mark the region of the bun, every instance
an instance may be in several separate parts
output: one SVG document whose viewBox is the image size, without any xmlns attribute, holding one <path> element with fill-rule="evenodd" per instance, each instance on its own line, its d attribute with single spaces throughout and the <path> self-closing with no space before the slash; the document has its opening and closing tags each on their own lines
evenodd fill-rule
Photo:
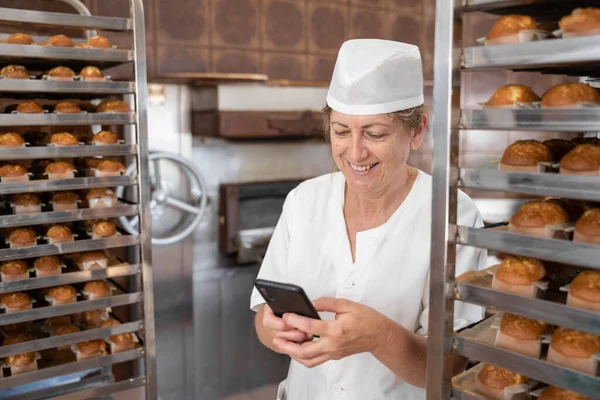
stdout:
<svg viewBox="0 0 600 400">
<path fill-rule="evenodd" d="M 62 174 L 74 171 L 75 167 L 71 163 L 64 161 L 56 161 L 47 165 L 45 169 L 45 172 L 49 174 Z"/>
<path fill-rule="evenodd" d="M 551 236 L 551 232 L 548 232 L 547 225 L 562 224 L 569 221 L 569 213 L 555 201 L 548 200 L 546 201 L 534 201 L 526 202 L 513 216 L 510 221 L 509 227 L 509 231 L 515 233 L 527 234 L 545 237 Z"/>
<path fill-rule="evenodd" d="M 20 206 L 28 207 L 29 206 L 38 206 L 41 204 L 41 200 L 39 196 L 37 194 L 31 193 L 24 193 L 22 194 L 18 194 L 13 197 L 15 205 Z"/>
<path fill-rule="evenodd" d="M 9 236 L 9 240 L 13 246 L 27 246 L 33 244 L 37 241 L 37 235 L 35 231 L 29 228 L 21 228 L 15 230 L 11 232 Z"/>
<path fill-rule="evenodd" d="M 34 41 L 30 35 L 23 33 L 15 33 L 11 35 L 6 39 L 5 38 L 5 43 L 10 44 L 30 45 L 34 44 Z"/>
<path fill-rule="evenodd" d="M 94 225 L 92 230 L 95 236 L 102 238 L 110 237 L 115 236 L 117 232 L 115 224 L 111 222 L 107 221 L 102 221 L 95 224 Z"/>
<path fill-rule="evenodd" d="M 48 318 L 45 322 L 45 326 L 49 328 L 50 330 L 54 330 L 60 327 L 61 326 L 68 325 L 72 323 L 71 317 L 67 315 L 65 316 L 60 316 L 52 317 Z"/>
<path fill-rule="evenodd" d="M 539 400 L 592 400 L 592 399 L 577 393 L 564 389 L 556 387 L 550 387 L 544 391 L 538 399 Z"/>
<path fill-rule="evenodd" d="M 102 160 L 94 167 L 100 171 L 107 172 L 125 172 L 125 168 L 123 164 L 117 161 L 109 160 Z"/>
<path fill-rule="evenodd" d="M 543 96 L 541 100 L 541 107 L 564 107 L 577 106 L 581 102 L 600 102 L 600 95 L 598 90 L 584 83 L 576 82 L 556 85 L 547 91 Z"/>
<path fill-rule="evenodd" d="M 575 231 L 573 240 L 579 242 L 585 242 L 589 243 L 600 244 L 600 209 L 598 208 L 586 210 L 579 220 L 577 222 L 575 226 Z"/>
<path fill-rule="evenodd" d="M 499 169 L 502 170 L 530 170 L 533 172 L 537 171 L 538 163 L 543 162 L 551 162 L 553 158 L 553 155 L 549 148 L 540 142 L 533 140 L 520 140 L 507 147 L 502 157 Z"/>
<path fill-rule="evenodd" d="M 33 340 L 34 340 L 34 338 L 31 334 L 25 333 L 16 333 L 7 336 L 2 343 L 2 346 L 6 346 L 27 342 Z"/>
<path fill-rule="evenodd" d="M 48 238 L 49 238 L 55 242 L 71 241 L 73 236 L 71 230 L 67 227 L 63 225 L 55 225 L 48 229 L 47 234 Z"/>
<path fill-rule="evenodd" d="M 89 201 L 89 199 L 94 199 L 108 197 L 115 198 L 116 200 L 116 195 L 113 190 L 106 188 L 94 188 L 87 191 L 86 197 Z"/>
<path fill-rule="evenodd" d="M 513 314 L 505 313 L 502 318 L 500 328 L 497 333 L 495 344 L 496 346 L 536 358 L 540 356 L 542 347 L 540 338 L 546 327 L 545 323 L 518 316 Z"/>
<path fill-rule="evenodd" d="M 64 325 L 59 327 L 54 331 L 54 335 L 59 336 L 73 333 L 80 332 L 80 330 L 76 325 L 72 324 L 67 324 L 69 325 Z"/>
<path fill-rule="evenodd" d="M 507 106 L 512 105 L 518 102 L 528 103 L 540 101 L 540 98 L 528 87 L 523 85 L 509 84 L 498 89 L 486 103 L 486 106 L 491 107 Z"/>
<path fill-rule="evenodd" d="M 49 295 L 55 302 L 57 304 L 62 304 L 74 302 L 77 300 L 77 292 L 72 286 L 66 285 L 55 287 L 50 290 Z"/>
<path fill-rule="evenodd" d="M 79 143 L 78 139 L 72 134 L 67 132 L 63 132 L 61 133 L 57 133 L 53 134 L 50 138 L 50 144 L 53 144 L 59 146 L 77 146 Z"/>
<path fill-rule="evenodd" d="M 24 166 L 20 164 L 6 164 L 0 167 L 0 177 L 4 178 L 19 177 L 24 175 L 27 174 L 27 168 Z"/>
<path fill-rule="evenodd" d="M 100 339 L 96 340 L 93 340 L 85 342 L 80 342 L 75 345 L 78 351 L 81 355 L 86 356 L 95 355 L 105 350 L 105 342 Z"/>
<path fill-rule="evenodd" d="M 34 268 L 40 271 L 55 271 L 61 269 L 61 263 L 59 258 L 55 256 L 43 256 L 36 259 L 33 264 Z"/>
<path fill-rule="evenodd" d="M 43 113 L 44 111 L 43 107 L 41 105 L 34 101 L 24 101 L 18 105 L 16 111 L 20 113 Z"/>
<path fill-rule="evenodd" d="M 586 309 L 592 311 L 600 312 L 600 271 L 590 270 L 579 273 L 572 282 L 571 282 L 567 301 L 567 305 L 574 307 Z"/>
<path fill-rule="evenodd" d="M 539 290 L 535 283 L 540 280 L 545 276 L 546 272 L 544 265 L 541 261 L 531 258 L 516 256 L 510 256 L 503 259 L 496 272 L 492 282 L 492 289 L 515 294 L 527 297 L 537 297 Z"/>
<path fill-rule="evenodd" d="M 58 192 L 53 194 L 52 196 L 52 200 L 54 203 L 63 204 L 70 204 L 78 201 L 79 197 L 76 193 L 67 191 L 68 192 Z"/>
<path fill-rule="evenodd" d="M 68 37 L 64 35 L 60 34 L 61 35 L 56 35 L 51 37 L 47 42 L 47 44 L 57 47 L 74 47 L 74 44 L 72 40 Z"/>
<path fill-rule="evenodd" d="M 21 260 L 13 260 L 15 261 L 10 261 L 0 264 L 0 272 L 5 275 L 13 276 L 16 275 L 20 275 L 28 273 L 28 266 L 26 262 Z"/>
<path fill-rule="evenodd" d="M 58 113 L 79 113 L 81 112 L 81 108 L 76 104 L 72 102 L 65 101 L 61 101 L 55 106 L 54 111 Z"/>
<path fill-rule="evenodd" d="M 548 362 L 560 365 L 590 374 L 595 374 L 596 362 L 592 357 L 596 353 L 600 352 L 600 337 L 591 334 L 578 331 L 572 329 L 558 328 L 552 336 L 550 346 L 547 357 Z"/>
<path fill-rule="evenodd" d="M 101 36 L 94 36 L 87 41 L 87 44 L 95 48 L 98 48 L 107 49 L 111 48 L 111 44 L 109 40 L 105 37 Z"/>
<path fill-rule="evenodd" d="M 80 254 L 77 259 L 78 262 L 85 262 L 96 261 L 102 259 L 106 259 L 106 254 L 102 251 L 91 251 Z"/>
<path fill-rule="evenodd" d="M 100 312 L 103 310 L 93 310 L 89 311 L 86 311 L 80 314 L 82 319 L 88 327 L 88 329 L 92 327 L 99 327 L 102 321 L 102 316 L 103 312 Z"/>
<path fill-rule="evenodd" d="M 110 131 L 103 130 L 94 135 L 92 141 L 94 144 L 109 145 L 118 144 L 118 138 L 116 134 Z"/>
<path fill-rule="evenodd" d="M 17 310 L 20 309 L 24 309 L 31 306 L 33 299 L 27 293 L 23 292 L 17 292 L 11 293 L 6 295 L 2 297 L 2 303 L 5 307 Z"/>
<path fill-rule="evenodd" d="M 485 365 L 480 371 L 477 376 L 476 382 L 476 391 L 481 393 L 493 399 L 504 400 L 504 389 L 507 387 L 525 383 L 528 379 L 522 375 L 518 374 L 502 368 L 491 365 Z"/>
<path fill-rule="evenodd" d="M 91 298 L 97 299 L 106 297 L 111 295 L 112 293 L 111 289 L 105 281 L 99 280 L 95 281 L 88 282 L 85 286 L 83 290 L 84 292 L 88 292 Z"/>
<path fill-rule="evenodd" d="M 91 46 L 86 43 L 78 42 L 80 43 L 76 43 L 75 46 L 77 48 L 92 48 L 92 46 Z"/>
<path fill-rule="evenodd" d="M 104 76 L 100 69 L 94 66 L 86 66 L 81 70 L 80 75 L 86 79 L 100 79 L 104 77 Z"/>
<path fill-rule="evenodd" d="M 21 147 L 25 145 L 25 142 L 23 138 L 20 134 L 12 132 L 6 132 L 8 133 L 4 133 L 0 134 L 0 147 Z"/>
<path fill-rule="evenodd" d="M 551 139 L 543 142 L 544 145 L 548 147 L 551 151 L 553 155 L 553 161 L 559 162 L 563 157 L 575 147 L 577 143 L 575 141 L 562 139 Z"/>
<path fill-rule="evenodd" d="M 59 66 L 52 69 L 48 72 L 48 76 L 55 78 L 63 78 L 70 79 L 74 78 L 75 74 L 73 70 L 67 67 L 61 66 Z"/>
<path fill-rule="evenodd" d="M 18 65 L 9 65 L 0 69 L 0 76 L 11 79 L 29 79 L 29 74 L 25 67 Z"/>
<path fill-rule="evenodd" d="M 96 111 L 100 113 L 107 112 L 111 112 L 124 113 L 131 112 L 130 107 L 124 102 L 120 100 L 109 99 L 104 101 L 98 105 Z"/>
<path fill-rule="evenodd" d="M 532 30 L 538 28 L 535 19 L 529 16 L 523 15 L 517 15 L 513 14 L 500 17 L 495 23 L 485 39 L 490 40 L 495 40 L 516 35 L 523 30 Z"/>
<path fill-rule="evenodd" d="M 582 144 L 577 146 L 566 155 L 563 158 L 560 163 L 560 172 L 564 174 L 575 174 L 590 175 L 594 176 L 599 174 L 600 166 L 600 145 L 588 144 Z"/>
<path fill-rule="evenodd" d="M 600 8 L 577 8 L 568 16 L 563 17 L 559 21 L 559 28 L 563 31 L 563 35 L 567 36 L 581 36 L 597 34 L 600 29 Z"/>
</svg>

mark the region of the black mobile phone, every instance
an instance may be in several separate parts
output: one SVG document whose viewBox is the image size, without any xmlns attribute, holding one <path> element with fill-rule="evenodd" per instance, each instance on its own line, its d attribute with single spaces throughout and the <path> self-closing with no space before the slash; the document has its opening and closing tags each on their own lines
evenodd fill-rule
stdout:
<svg viewBox="0 0 600 400">
<path fill-rule="evenodd" d="M 303 316 L 316 319 L 320 319 L 319 315 L 302 288 L 296 285 L 277 282 L 261 279 L 255 280 L 255 286 L 263 298 L 270 307 L 275 315 L 281 318 L 286 313 L 294 313 Z"/>
</svg>

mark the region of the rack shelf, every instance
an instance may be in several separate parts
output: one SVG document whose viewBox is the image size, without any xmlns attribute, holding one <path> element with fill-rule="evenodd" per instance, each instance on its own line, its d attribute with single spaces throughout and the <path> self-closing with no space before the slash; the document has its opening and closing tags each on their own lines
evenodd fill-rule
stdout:
<svg viewBox="0 0 600 400">
<path fill-rule="evenodd" d="M 4 249 L 0 250 L 0 261 L 6 261 L 20 259 L 80 252 L 131 246 L 139 244 L 140 240 L 139 236 L 135 235 L 123 235 L 104 239 L 92 239 L 78 240 L 70 243 L 52 244 L 44 244 L 29 248 Z"/>
<path fill-rule="evenodd" d="M 459 6 L 454 10 L 458 14 L 462 14 L 474 12 L 485 12 L 499 15 L 516 14 L 528 15 L 536 18 L 536 22 L 556 22 L 562 17 L 571 13 L 573 8 L 598 5 L 591 0 L 579 0 L 566 2 L 562 0 L 462 0 Z"/>
<path fill-rule="evenodd" d="M 61 146 L 18 147 L 20 148 L 0 148 L 0 159 L 5 160 L 19 160 L 32 159 L 55 158 L 79 158 L 100 156 L 104 155 L 117 156 L 123 156 L 137 154 L 137 149 L 135 145 L 123 144 L 116 145 L 91 145 L 69 146 L 59 147 Z"/>
<path fill-rule="evenodd" d="M 81 390 L 70 391 L 68 394 L 62 396 L 57 400 L 79 400 L 83 398 L 87 399 L 96 398 L 107 395 L 141 387 L 146 384 L 146 378 L 143 376 L 117 382 L 109 383 L 105 383 L 99 386 L 84 388 Z M 33 400 L 30 398 L 24 398 L 23 400 Z M 9 400 L 20 400 L 22 399 L 6 399 Z M 47 398 L 46 396 L 41 398 Z"/>
<path fill-rule="evenodd" d="M 516 44 L 504 45 L 470 47 L 463 49 L 462 70 L 508 69 L 519 70 L 540 70 L 548 72 L 556 68 L 564 70 L 566 68 L 573 74 L 585 76 L 594 76 L 598 74 L 597 68 L 589 64 L 596 63 L 600 60 L 600 40 L 598 36 L 583 37 L 562 39 L 553 39 Z"/>
<path fill-rule="evenodd" d="M 73 284 L 77 283 L 121 277 L 139 274 L 141 269 L 139 264 L 125 265 L 110 266 L 105 269 L 64 273 L 56 276 L 41 277 L 9 282 L 0 282 L 0 294 L 21 291 L 25 291 L 48 287 Z"/>
<path fill-rule="evenodd" d="M 461 109 L 460 129 L 490 130 L 502 130 L 557 131 L 569 132 L 600 131 L 600 107 L 584 107 L 580 108 L 559 108 L 517 109 L 486 108 L 482 109 Z"/>
<path fill-rule="evenodd" d="M 74 28 L 81 28 L 91 30 L 96 29 L 116 31 L 132 31 L 132 21 L 127 18 L 102 17 L 39 11 L 4 8 L 0 8 L 0 21 L 31 24 L 47 26 L 59 26 L 65 28 L 69 27 Z"/>
<path fill-rule="evenodd" d="M 117 295 L 100 299 L 80 301 L 74 303 L 36 308 L 29 310 L 0 314 L 0 325 L 10 324 L 31 321 L 58 316 L 73 314 L 103 308 L 114 307 L 138 303 L 142 301 L 142 292 L 136 292 L 134 293 Z"/>
<path fill-rule="evenodd" d="M 0 389 L 8 388 L 58 376 L 65 375 L 70 373 L 109 366 L 120 363 L 137 359 L 144 356 L 144 349 L 136 349 L 125 352 L 112 355 L 108 355 L 92 359 L 75 362 L 39 370 L 23 374 L 0 379 Z"/>
<path fill-rule="evenodd" d="M 116 94 L 127 94 L 135 92 L 135 82 L 115 82 L 111 81 L 105 82 L 75 81 L 56 81 L 36 79 L 37 80 L 4 79 L 0 79 L 0 92 L 14 95 L 29 94 L 37 95 L 42 94 L 59 94 L 64 97 L 71 95 L 78 95 L 87 94 L 93 97 L 99 97 L 103 95 Z"/>
<path fill-rule="evenodd" d="M 114 207 L 104 208 L 86 208 L 74 210 L 45 212 L 37 214 L 25 214 L 0 216 L 0 228 L 25 226 L 34 225 L 69 222 L 81 220 L 115 218 L 123 216 L 132 216 L 137 214 L 139 210 L 138 205 L 120 204 Z"/>
<path fill-rule="evenodd" d="M 564 240 L 540 238 L 491 229 L 481 229 L 459 226 L 457 230 L 456 243 L 481 248 L 485 248 L 509 254 L 513 254 L 584 267 L 600 269 L 600 246 L 573 242 Z"/>
<path fill-rule="evenodd" d="M 104 68 L 126 63 L 133 61 L 133 53 L 131 50 L 111 49 L 98 49 L 59 47 L 27 45 L 0 44 L 0 58 L 7 64 L 16 64 L 25 66 L 29 69 L 37 68 L 41 69 L 54 67 L 61 64 L 67 64 L 70 68 L 79 69 L 91 64 Z"/>
<path fill-rule="evenodd" d="M 79 190 L 102 187 L 131 186 L 137 183 L 133 177 L 129 176 L 122 176 L 118 177 L 83 177 L 70 179 L 52 180 L 37 180 L 26 182 L 16 182 L 0 183 L 0 193 L 4 194 L 27 193 L 50 191 Z"/>
<path fill-rule="evenodd" d="M 552 364 L 545 361 L 506 350 L 487 344 L 479 342 L 456 335 L 453 339 L 458 353 L 468 358 L 496 365 L 524 375 L 530 378 L 553 385 L 572 390 L 594 398 L 600 393 L 600 377 L 596 377 Z"/>
<path fill-rule="evenodd" d="M 29 352 L 34 352 L 73 344 L 81 342 L 107 338 L 114 335 L 126 333 L 133 333 L 142 329 L 143 325 L 143 321 L 135 321 L 133 322 L 125 323 L 112 327 L 91 329 L 69 334 L 58 336 L 50 336 L 50 337 L 12 345 L 0 347 L 0 357 L 4 357 Z"/>
<path fill-rule="evenodd" d="M 508 172 L 489 169 L 475 169 L 461 168 L 459 174 L 459 187 L 500 191 L 507 191 L 540 196 L 553 196 L 592 201 L 600 200 L 600 181 L 599 177 L 571 176 L 549 173 L 536 173 Z"/>
<path fill-rule="evenodd" d="M 56 114 L 52 113 L 36 114 L 0 114 L 0 126 L 8 127 L 15 126 L 43 126 L 102 125 L 127 125 L 135 123 L 135 112 L 128 113 L 91 113 L 69 114 Z"/>
</svg>

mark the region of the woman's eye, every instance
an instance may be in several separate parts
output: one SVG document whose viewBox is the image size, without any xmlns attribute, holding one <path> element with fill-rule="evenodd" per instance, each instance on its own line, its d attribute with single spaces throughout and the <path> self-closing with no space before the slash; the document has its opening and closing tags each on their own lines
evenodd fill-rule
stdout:
<svg viewBox="0 0 600 400">
<path fill-rule="evenodd" d="M 386 136 L 385 134 L 369 133 L 368 132 L 366 133 L 369 138 L 374 140 L 378 140 L 382 139 Z"/>
<path fill-rule="evenodd" d="M 334 134 L 337 136 L 344 136 L 346 135 L 350 133 L 347 131 L 334 131 Z"/>
</svg>

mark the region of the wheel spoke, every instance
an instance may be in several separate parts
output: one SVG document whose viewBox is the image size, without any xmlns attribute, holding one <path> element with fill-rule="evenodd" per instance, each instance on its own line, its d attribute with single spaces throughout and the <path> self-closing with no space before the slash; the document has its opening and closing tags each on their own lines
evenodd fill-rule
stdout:
<svg viewBox="0 0 600 400">
<path fill-rule="evenodd" d="M 200 211 L 199 209 L 189 204 L 179 200 L 172 197 L 168 197 L 166 200 L 166 204 L 167 204 L 172 207 L 180 210 L 186 212 L 194 214 L 198 214 Z"/>
<path fill-rule="evenodd" d="M 163 187 L 162 172 L 160 165 L 160 159 L 156 159 L 152 160 L 153 168 L 153 184 L 154 188 L 158 189 L 162 189 Z"/>
<path fill-rule="evenodd" d="M 129 221 L 129 223 L 133 229 L 134 228 L 138 227 L 139 223 L 139 217 L 140 216 L 136 215 Z"/>
</svg>

